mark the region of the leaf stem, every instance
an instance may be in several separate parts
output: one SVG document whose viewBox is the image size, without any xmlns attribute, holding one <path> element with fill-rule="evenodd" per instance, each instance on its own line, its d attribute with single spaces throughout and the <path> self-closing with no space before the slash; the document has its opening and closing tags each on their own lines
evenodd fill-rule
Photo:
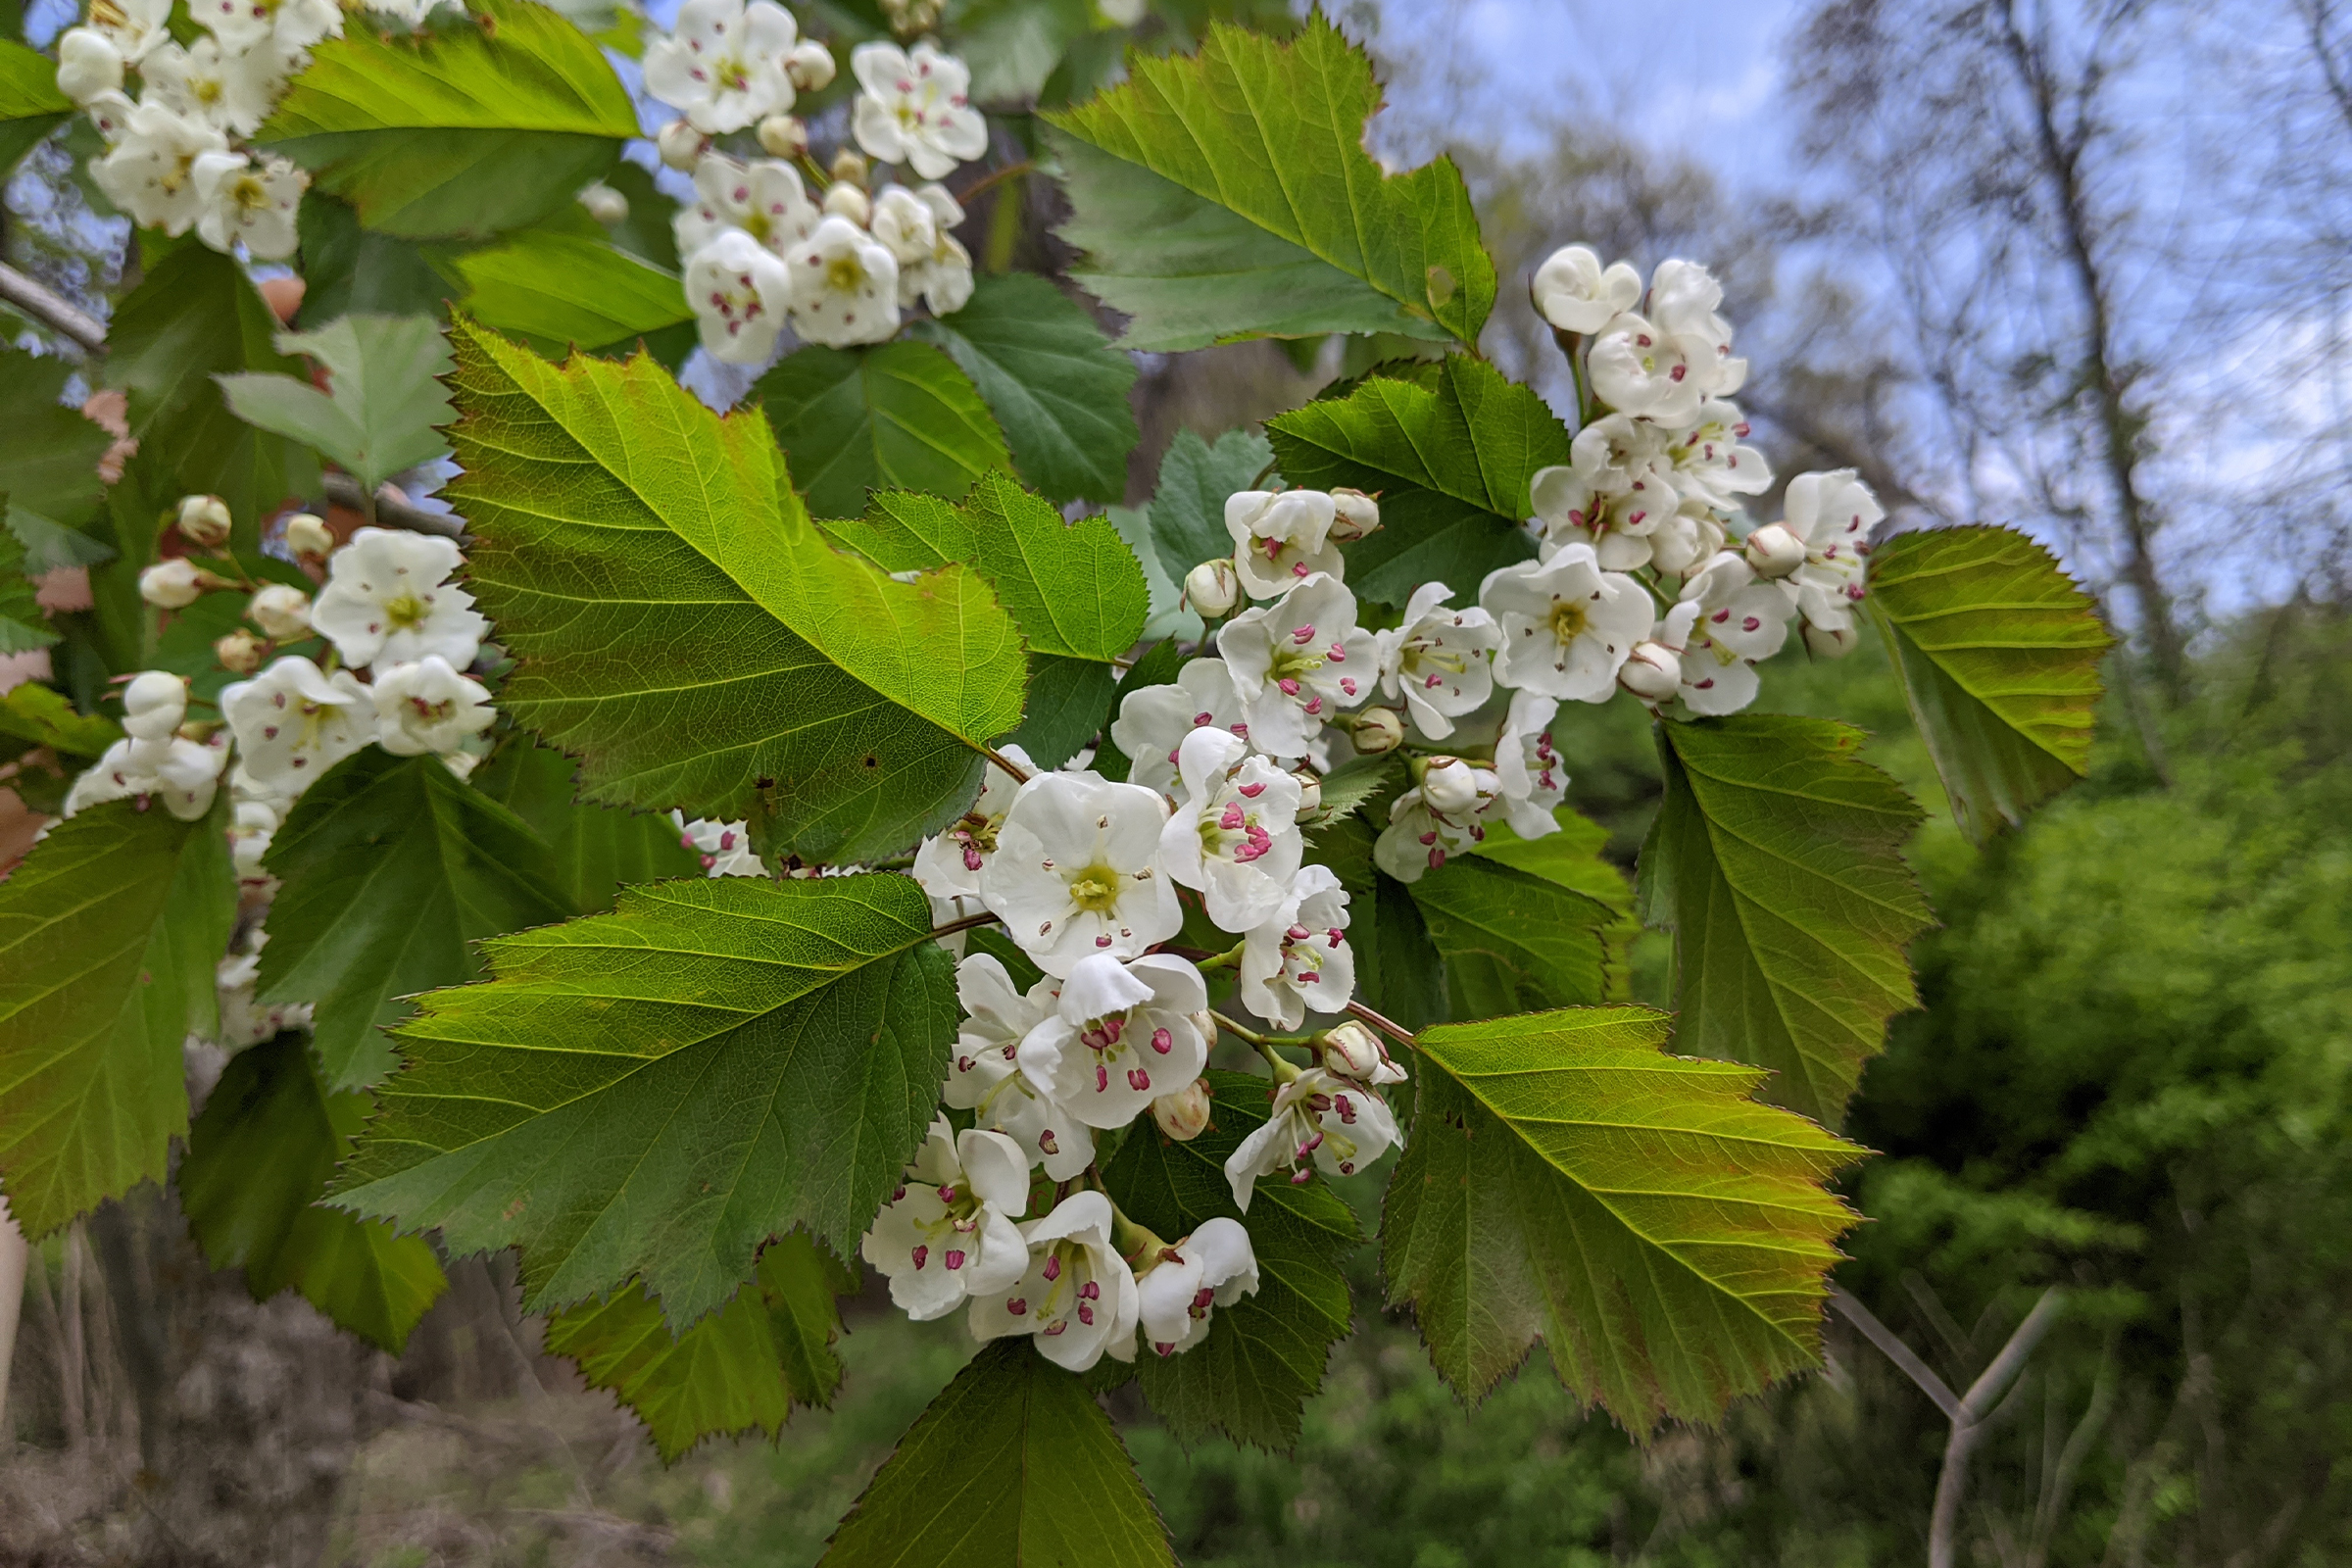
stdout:
<svg viewBox="0 0 2352 1568">
<path fill-rule="evenodd" d="M 976 748 L 996 766 L 1012 778 L 1016 784 L 1026 783 L 1031 776 L 1030 772 L 1007 759 L 998 751 L 986 745 L 980 745 Z"/>
<path fill-rule="evenodd" d="M 1417 1043 L 1413 1033 L 1360 1003 L 1350 1000 L 1346 1006 L 1349 1014 L 1389 1035 L 1402 1045 L 1417 1049 Z"/>
<path fill-rule="evenodd" d="M 1237 967 L 1247 944 L 1238 942 L 1234 947 L 1222 953 L 1195 960 L 1196 966 L 1204 973 L 1228 967 Z"/>
<path fill-rule="evenodd" d="M 963 916 L 933 928 L 930 934 L 934 940 L 998 921 L 1002 917 L 991 911 L 984 910 L 975 914 Z"/>
</svg>

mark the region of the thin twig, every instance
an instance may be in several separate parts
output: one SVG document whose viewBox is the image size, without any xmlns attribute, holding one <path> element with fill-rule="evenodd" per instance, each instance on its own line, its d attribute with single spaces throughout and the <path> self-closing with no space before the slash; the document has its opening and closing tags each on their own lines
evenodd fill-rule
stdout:
<svg viewBox="0 0 2352 1568">
<path fill-rule="evenodd" d="M 0 264 L 0 300 L 26 316 L 56 331 L 91 355 L 103 354 L 106 348 L 106 326 L 36 280 L 12 268 Z"/>
<path fill-rule="evenodd" d="M 1034 161 L 1025 160 L 992 172 L 978 179 L 956 196 L 958 205 L 967 206 L 972 200 L 998 183 L 1032 172 L 1036 167 Z"/>
<path fill-rule="evenodd" d="M 1348 1013 L 1388 1034 L 1402 1045 L 1417 1049 L 1417 1043 L 1414 1033 L 1358 1002 L 1350 1001 L 1347 1004 Z"/>
<path fill-rule="evenodd" d="M 366 514 L 374 525 L 436 535 L 462 541 L 466 536 L 464 520 L 454 515 L 433 513 L 391 499 L 379 491 L 371 496 L 353 476 L 339 471 L 323 474 L 322 489 L 332 503 Z"/>
<path fill-rule="evenodd" d="M 931 936 L 935 940 L 975 928 L 982 925 L 999 921 L 1001 917 L 992 911 L 984 910 L 975 914 L 963 916 L 932 929 Z"/>
<path fill-rule="evenodd" d="M 1841 1287 L 1833 1285 L 1829 1294 L 1832 1304 L 1856 1327 L 1937 1405 L 1949 1422 L 1957 1424 L 1966 1419 L 1962 1401 L 1934 1370 L 1858 1299 Z"/>
</svg>

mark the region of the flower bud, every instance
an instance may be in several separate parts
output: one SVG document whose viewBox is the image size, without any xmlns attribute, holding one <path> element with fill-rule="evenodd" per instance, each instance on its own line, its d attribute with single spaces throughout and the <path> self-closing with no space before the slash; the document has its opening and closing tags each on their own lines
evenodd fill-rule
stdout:
<svg viewBox="0 0 2352 1568">
<path fill-rule="evenodd" d="M 868 181 L 870 167 L 865 158 L 853 148 L 845 147 L 837 152 L 831 164 L 831 172 L 835 180 L 862 186 Z"/>
<path fill-rule="evenodd" d="M 656 145 L 662 162 L 669 168 L 689 172 L 696 167 L 709 143 L 709 139 L 688 122 L 682 119 L 665 124 L 656 136 Z"/>
<path fill-rule="evenodd" d="M 247 616 L 270 639 L 280 642 L 292 641 L 307 635 L 311 629 L 309 597 L 299 589 L 287 584 L 271 583 L 254 593 L 247 609 Z"/>
<path fill-rule="evenodd" d="M 790 51 L 784 61 L 784 71 L 796 89 L 803 92 L 819 92 L 831 83 L 836 74 L 836 63 L 831 52 L 823 43 L 812 40 L 804 40 Z"/>
<path fill-rule="evenodd" d="M 180 677 L 166 670 L 148 670 L 134 677 L 123 689 L 124 732 L 136 741 L 166 741 L 184 718 L 187 699 L 186 682 Z"/>
<path fill-rule="evenodd" d="M 229 512 L 222 498 L 211 495 L 189 495 L 181 498 L 177 506 L 174 525 L 181 536 L 191 544 L 206 549 L 217 548 L 228 539 L 232 525 Z"/>
<path fill-rule="evenodd" d="M 1421 780 L 1423 799 L 1431 809 L 1442 814 L 1452 814 L 1474 809 L 1480 801 L 1476 774 L 1471 765 L 1457 758 L 1440 757 L 1431 759 Z"/>
<path fill-rule="evenodd" d="M 1335 507 L 1335 520 L 1327 535 L 1328 540 L 1344 543 L 1361 538 L 1380 527 L 1380 515 L 1377 502 L 1365 493 L 1351 488 L 1340 487 L 1329 492 Z"/>
<path fill-rule="evenodd" d="M 57 89 L 75 105 L 85 105 L 102 94 L 120 91 L 123 83 L 124 61 L 117 47 L 105 34 L 90 26 L 76 26 L 66 31 L 58 40 Z"/>
<path fill-rule="evenodd" d="M 239 674 L 251 674 L 259 668 L 270 651 L 270 642 L 241 627 L 216 640 L 213 646 L 216 657 L 222 667 Z"/>
<path fill-rule="evenodd" d="M 335 542 L 332 532 L 318 516 L 306 513 L 298 513 L 289 517 L 284 524 L 283 536 L 285 543 L 298 559 L 321 560 L 333 551 Z"/>
<path fill-rule="evenodd" d="M 1762 578 L 1785 578 L 1804 564 L 1806 553 L 1803 541 L 1782 523 L 1770 523 L 1750 531 L 1745 542 L 1745 557 L 1752 569 Z"/>
<path fill-rule="evenodd" d="M 1379 1035 L 1361 1021 L 1348 1019 L 1326 1032 L 1317 1044 L 1323 1067 L 1330 1072 L 1374 1087 L 1402 1081 L 1405 1075 L 1393 1063 Z"/>
<path fill-rule="evenodd" d="M 1188 1014 L 1190 1020 L 1209 1047 L 1213 1049 L 1219 1037 L 1219 1032 L 1212 1012 L 1206 1008 Z"/>
<path fill-rule="evenodd" d="M 138 585 L 141 598 L 157 608 L 177 610 L 193 603 L 206 589 L 210 576 L 185 558 L 174 558 L 148 567 L 139 574 Z"/>
<path fill-rule="evenodd" d="M 629 203 L 622 193 L 601 182 L 590 184 L 579 193 L 579 201 L 593 220 L 608 227 L 625 221 L 629 214 Z"/>
<path fill-rule="evenodd" d="M 1634 647 L 1619 673 L 1620 684 L 1639 699 L 1651 704 L 1661 704 L 1672 700 L 1679 690 L 1681 679 L 1681 656 L 1670 647 L 1656 641 L 1643 641 Z"/>
<path fill-rule="evenodd" d="M 1188 1142 L 1199 1136 L 1208 1125 L 1212 1108 L 1208 1086 L 1205 1080 L 1197 1078 L 1182 1090 L 1153 1100 L 1149 1106 L 1152 1119 L 1166 1137 L 1176 1142 Z"/>
<path fill-rule="evenodd" d="M 820 204 L 825 215 L 842 217 L 861 226 L 868 222 L 871 215 L 871 203 L 865 192 L 856 184 L 841 180 L 828 187 Z"/>
<path fill-rule="evenodd" d="M 805 154 L 808 146 L 808 136 L 806 123 L 795 116 L 778 114 L 765 117 L 759 122 L 756 133 L 760 144 L 770 156 L 781 159 L 791 159 Z"/>
<path fill-rule="evenodd" d="M 1394 751 L 1404 742 L 1403 721 L 1396 710 L 1372 706 L 1341 720 L 1348 729 L 1354 749 L 1365 755 L 1378 755 Z"/>
<path fill-rule="evenodd" d="M 1320 809 L 1322 799 L 1322 777 L 1311 769 L 1303 767 L 1293 772 L 1293 777 L 1299 783 L 1301 792 L 1298 812 L 1298 816 L 1304 817 Z"/>
<path fill-rule="evenodd" d="M 1184 585 L 1184 599 L 1195 611 L 1207 617 L 1221 616 L 1233 610 L 1240 597 L 1240 581 L 1231 557 L 1221 557 L 1198 564 L 1187 575 Z"/>
<path fill-rule="evenodd" d="M 1803 637 L 1808 650 L 1814 657 L 1829 660 L 1841 659 L 1851 652 L 1858 642 L 1858 633 L 1852 628 L 1828 628 L 1808 622 L 1803 626 Z"/>
</svg>

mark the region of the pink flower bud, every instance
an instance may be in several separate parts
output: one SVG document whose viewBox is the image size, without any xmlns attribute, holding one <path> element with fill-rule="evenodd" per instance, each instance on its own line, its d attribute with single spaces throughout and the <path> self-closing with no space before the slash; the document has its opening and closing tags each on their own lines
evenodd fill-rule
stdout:
<svg viewBox="0 0 2352 1568">
<path fill-rule="evenodd" d="M 1206 1083 L 1197 1079 L 1182 1090 L 1153 1100 L 1150 1107 L 1152 1118 L 1163 1134 L 1176 1142 L 1188 1142 L 1200 1135 L 1208 1125 L 1211 1111 L 1211 1102 Z"/>
</svg>

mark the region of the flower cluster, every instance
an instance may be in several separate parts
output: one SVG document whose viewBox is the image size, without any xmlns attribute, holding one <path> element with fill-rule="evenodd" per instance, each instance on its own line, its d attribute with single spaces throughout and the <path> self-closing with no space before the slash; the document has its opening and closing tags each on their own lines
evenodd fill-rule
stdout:
<svg viewBox="0 0 2352 1568">
<path fill-rule="evenodd" d="M 297 243 L 295 215 L 309 175 L 282 157 L 257 156 L 240 142 L 258 129 L 315 43 L 342 33 L 345 14 L 335 0 L 196 0 L 188 14 L 205 34 L 183 46 L 170 31 L 170 0 L 92 0 L 87 22 L 65 31 L 58 43 L 58 88 L 87 114 L 108 148 L 90 163 L 91 177 L 108 198 L 137 222 L 178 236 L 192 227 L 211 248 L 271 261 L 292 255 Z M 374 11 L 414 25 L 438 0 L 375 0 Z"/>
<path fill-rule="evenodd" d="M 974 289 L 971 259 L 952 230 L 964 220 L 961 206 L 939 180 L 987 149 L 984 118 L 964 100 L 970 74 L 962 63 L 922 41 L 907 52 L 878 41 L 855 49 L 851 63 L 861 89 L 855 102 L 852 129 L 865 156 L 844 149 L 816 196 L 802 176 L 808 146 L 808 126 L 789 113 L 799 94 L 830 83 L 836 64 L 823 43 L 800 39 L 792 15 L 766 0 L 686 0 L 673 31 L 648 45 L 645 68 L 648 90 L 682 115 L 657 138 L 664 161 L 692 172 L 696 196 L 673 220 L 687 289 L 705 350 L 725 363 L 760 365 L 770 359 L 786 326 L 804 340 L 839 347 L 887 340 L 918 302 L 940 316 L 962 308 Z M 868 188 L 868 159 L 908 168 L 920 183 Z M 748 129 L 764 158 L 722 145 Z"/>
</svg>

